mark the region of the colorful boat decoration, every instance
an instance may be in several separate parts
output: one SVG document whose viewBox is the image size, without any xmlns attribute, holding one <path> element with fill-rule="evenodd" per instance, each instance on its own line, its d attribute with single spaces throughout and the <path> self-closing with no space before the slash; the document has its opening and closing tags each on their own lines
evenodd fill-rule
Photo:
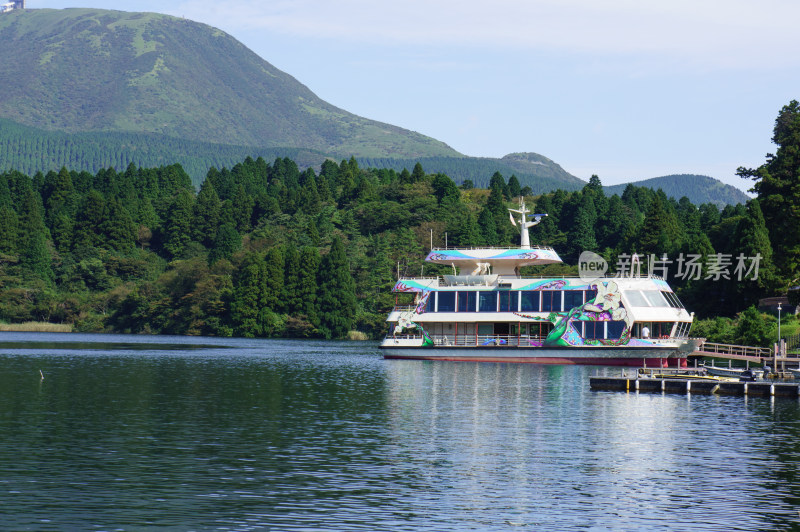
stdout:
<svg viewBox="0 0 800 532">
<path fill-rule="evenodd" d="M 516 224 L 522 234 L 520 248 L 433 249 L 426 257 L 429 262 L 451 266 L 458 273 L 436 277 L 399 279 L 394 288 L 395 293 L 414 294 L 414 305 L 398 306 L 388 316 L 389 332 L 381 344 L 385 358 L 463 361 L 517 362 L 643 366 L 682 365 L 695 347 L 695 341 L 689 337 L 693 316 L 683 306 L 667 283 L 658 276 L 637 274 L 589 279 L 582 277 L 532 278 L 519 275 L 522 266 L 560 263 L 561 259 L 553 248 L 530 246 L 528 228 L 536 224 L 527 217 L 543 218 L 542 214 L 530 215 L 521 198 L 519 209 L 508 209 L 520 217 Z"/>
</svg>

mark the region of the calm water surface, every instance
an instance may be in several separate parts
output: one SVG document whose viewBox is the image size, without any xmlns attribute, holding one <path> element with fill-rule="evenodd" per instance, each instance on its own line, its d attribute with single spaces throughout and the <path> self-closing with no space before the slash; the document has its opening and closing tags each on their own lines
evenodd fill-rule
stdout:
<svg viewBox="0 0 800 532">
<path fill-rule="evenodd" d="M 599 368 L 383 360 L 375 344 L 355 343 L 97 335 L 0 333 L 0 528 L 12 530 L 654 530 L 800 530 L 800 406 L 798 400 L 599 392 L 589 390 L 589 376 Z"/>
</svg>

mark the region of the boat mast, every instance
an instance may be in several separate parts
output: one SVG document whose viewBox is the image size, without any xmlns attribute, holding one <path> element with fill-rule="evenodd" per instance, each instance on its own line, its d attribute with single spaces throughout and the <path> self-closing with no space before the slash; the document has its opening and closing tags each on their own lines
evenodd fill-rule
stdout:
<svg viewBox="0 0 800 532">
<path fill-rule="evenodd" d="M 527 214 L 530 212 L 526 207 L 523 196 L 520 196 L 519 201 L 519 210 L 509 209 L 512 224 L 519 227 L 521 236 L 520 241 L 520 249 L 531 249 L 530 245 L 529 228 L 538 224 L 542 218 L 548 216 L 547 214 Z M 519 222 L 518 224 L 512 213 L 516 213 L 520 215 Z M 532 221 L 526 221 L 526 217 L 531 217 L 535 219 Z"/>
</svg>

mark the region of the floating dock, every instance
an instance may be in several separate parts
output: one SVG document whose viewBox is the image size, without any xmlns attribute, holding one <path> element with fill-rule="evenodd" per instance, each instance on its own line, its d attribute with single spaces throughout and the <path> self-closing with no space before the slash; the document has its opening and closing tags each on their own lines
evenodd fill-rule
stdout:
<svg viewBox="0 0 800 532">
<path fill-rule="evenodd" d="M 667 378 L 594 376 L 590 378 L 590 389 L 597 391 L 613 391 L 655 393 L 708 394 L 743 396 L 781 397 L 794 398 L 800 397 L 800 383 L 794 382 L 789 383 L 761 381 L 742 382 L 729 380 L 701 380 L 688 378 L 684 379 L 671 377 Z"/>
</svg>

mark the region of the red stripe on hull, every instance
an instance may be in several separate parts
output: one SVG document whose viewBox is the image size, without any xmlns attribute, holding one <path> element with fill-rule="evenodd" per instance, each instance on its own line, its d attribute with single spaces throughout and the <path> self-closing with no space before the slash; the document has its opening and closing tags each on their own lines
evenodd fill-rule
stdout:
<svg viewBox="0 0 800 532">
<path fill-rule="evenodd" d="M 611 366 L 641 367 L 645 366 L 654 368 L 661 367 L 687 367 L 686 358 L 622 358 L 616 359 L 612 358 L 556 357 L 502 357 L 480 356 L 471 357 L 449 356 L 412 356 L 384 354 L 384 359 L 427 360 L 433 360 L 455 362 L 488 362 L 511 363 L 524 363 L 558 365 L 588 365 Z"/>
</svg>

